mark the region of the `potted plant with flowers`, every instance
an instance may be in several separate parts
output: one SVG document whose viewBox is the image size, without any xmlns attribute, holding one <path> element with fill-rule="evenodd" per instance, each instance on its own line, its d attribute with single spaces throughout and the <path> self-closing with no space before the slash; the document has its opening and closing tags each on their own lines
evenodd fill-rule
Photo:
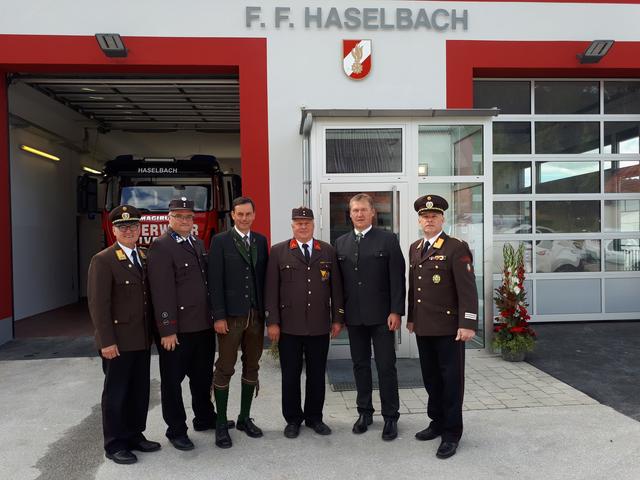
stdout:
<svg viewBox="0 0 640 480">
<path fill-rule="evenodd" d="M 526 293 L 524 287 L 525 272 L 524 261 L 524 244 L 520 243 L 516 250 L 510 243 L 505 243 L 503 250 L 504 266 L 501 286 L 495 289 L 495 295 L 494 300 L 500 315 L 494 318 L 494 332 L 493 347 L 500 350 L 503 359 L 510 361 L 521 361 L 525 359 L 526 353 L 532 351 L 535 345 L 536 335 L 529 323 L 530 317 L 527 310 Z"/>
</svg>

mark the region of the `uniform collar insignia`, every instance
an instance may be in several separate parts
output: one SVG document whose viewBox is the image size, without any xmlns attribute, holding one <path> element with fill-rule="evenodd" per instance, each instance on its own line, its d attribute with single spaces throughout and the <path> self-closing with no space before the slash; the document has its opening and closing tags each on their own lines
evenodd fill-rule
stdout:
<svg viewBox="0 0 640 480">
<path fill-rule="evenodd" d="M 126 255 L 122 249 L 118 248 L 115 251 L 117 258 L 120 261 L 127 261 L 128 259 Z"/>
<path fill-rule="evenodd" d="M 318 241 L 314 239 L 313 242 L 313 249 L 319 251 L 321 250 L 321 246 L 319 242 L 320 241 Z"/>
<path fill-rule="evenodd" d="M 289 247 L 290 249 L 294 249 L 298 248 L 298 244 L 295 238 L 293 238 L 290 240 Z"/>
<path fill-rule="evenodd" d="M 144 249 L 142 248 L 138 248 L 137 250 L 140 258 L 145 259 L 146 259 L 146 253 Z"/>
<path fill-rule="evenodd" d="M 433 244 L 433 248 L 437 249 L 441 248 L 444 242 L 444 240 L 441 235 Z"/>
</svg>

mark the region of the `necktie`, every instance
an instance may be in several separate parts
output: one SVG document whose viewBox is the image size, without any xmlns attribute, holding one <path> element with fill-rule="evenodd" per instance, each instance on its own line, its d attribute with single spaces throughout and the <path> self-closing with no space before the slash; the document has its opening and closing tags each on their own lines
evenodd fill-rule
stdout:
<svg viewBox="0 0 640 480">
<path fill-rule="evenodd" d="M 430 242 L 426 240 L 425 240 L 422 251 L 421 255 L 423 256 L 426 254 L 430 247 Z"/>
<path fill-rule="evenodd" d="M 358 245 L 362 239 L 364 235 L 360 232 L 361 233 L 357 233 L 356 236 L 355 240 Z"/>
<path fill-rule="evenodd" d="M 302 245 L 304 252 L 304 256 L 307 264 L 309 264 L 310 260 L 310 255 L 309 248 L 308 244 L 304 243 Z"/>
<path fill-rule="evenodd" d="M 141 265 L 138 259 L 137 253 L 135 249 L 131 251 L 132 262 L 136 268 L 137 268 L 141 275 L 143 270 Z"/>
<path fill-rule="evenodd" d="M 248 252 L 250 249 L 250 242 L 249 235 L 244 235 L 243 238 L 243 240 L 245 247 L 247 250 Z"/>
</svg>

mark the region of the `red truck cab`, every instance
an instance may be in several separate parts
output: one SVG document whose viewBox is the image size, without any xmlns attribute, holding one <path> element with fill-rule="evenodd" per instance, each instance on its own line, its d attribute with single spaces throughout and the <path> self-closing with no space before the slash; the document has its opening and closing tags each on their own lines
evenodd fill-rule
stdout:
<svg viewBox="0 0 640 480">
<path fill-rule="evenodd" d="M 102 216 L 102 223 L 107 245 L 111 245 L 115 240 L 108 217 L 111 210 L 122 203 L 132 205 L 142 211 L 140 245 L 147 246 L 156 238 L 165 232 L 168 226 L 168 204 L 171 199 L 185 197 L 194 202 L 194 211 L 195 215 L 193 233 L 204 241 L 207 248 L 213 235 L 230 227 L 231 223 L 229 215 L 233 199 L 240 195 L 241 184 L 239 175 L 222 173 L 215 157 L 211 155 L 194 155 L 187 159 L 161 158 L 137 158 L 132 155 L 122 155 L 105 163 L 104 172 L 107 188 L 105 206 Z"/>
</svg>

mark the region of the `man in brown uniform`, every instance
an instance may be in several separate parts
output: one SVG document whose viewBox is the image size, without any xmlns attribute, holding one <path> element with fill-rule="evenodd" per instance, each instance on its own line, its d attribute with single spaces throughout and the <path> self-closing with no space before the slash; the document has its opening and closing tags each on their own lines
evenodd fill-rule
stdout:
<svg viewBox="0 0 640 480">
<path fill-rule="evenodd" d="M 342 327 L 344 314 L 341 279 L 337 266 L 337 260 L 334 248 L 329 244 L 313 238 L 314 225 L 312 209 L 301 207 L 292 210 L 292 222 L 293 238 L 272 246 L 267 269 L 265 295 L 266 318 L 269 338 L 274 342 L 279 342 L 280 363 L 282 372 L 282 411 L 287 424 L 283 434 L 288 438 L 297 438 L 302 421 L 320 435 L 329 435 L 332 431 L 323 421 L 322 411 L 325 397 L 325 373 L 330 337 L 338 335 Z M 306 387 L 304 409 L 301 408 L 301 394 L 300 381 L 304 358 L 306 370 Z"/>
<path fill-rule="evenodd" d="M 88 301 L 90 314 L 95 330 L 96 345 L 100 351 L 105 378 L 102 396 L 102 408 L 105 456 L 119 464 L 134 464 L 138 459 L 130 450 L 149 452 L 161 449 L 159 443 L 146 440 L 144 436 L 149 400 L 149 383 L 151 324 L 150 303 L 147 283 L 145 253 L 135 245 L 140 235 L 140 212 L 129 204 L 114 208 L 109 216 L 116 241 L 112 246 L 95 255 L 90 264 L 88 278 Z"/>
<path fill-rule="evenodd" d="M 210 393 L 215 352 L 215 336 L 207 286 L 207 254 L 202 241 L 192 234 L 194 219 L 194 202 L 184 197 L 170 201 L 169 206 L 169 229 L 151 245 L 148 255 L 148 271 L 157 330 L 160 338 L 159 355 L 161 382 L 161 395 L 163 417 L 168 426 L 166 434 L 173 446 L 180 450 L 190 450 L 195 447 L 187 435 L 186 415 L 182 397 L 181 384 L 185 376 L 189 377 L 194 415 L 193 426 L 196 431 L 215 428 L 216 416 Z"/>
<path fill-rule="evenodd" d="M 431 421 L 429 426 L 415 435 L 421 441 L 442 437 L 436 456 L 445 459 L 455 454 L 463 430 L 462 413 L 464 382 L 465 342 L 474 337 L 477 326 L 478 299 L 472 255 L 466 243 L 445 234 L 442 229 L 448 204 L 444 198 L 436 195 L 426 195 L 415 200 L 414 207 L 419 215 L 419 223 L 424 233 L 424 238 L 413 243 L 410 248 L 409 256 L 410 262 L 408 316 L 407 329 L 416 335 L 424 384 L 428 394 L 428 404 L 427 413 Z"/>
</svg>

